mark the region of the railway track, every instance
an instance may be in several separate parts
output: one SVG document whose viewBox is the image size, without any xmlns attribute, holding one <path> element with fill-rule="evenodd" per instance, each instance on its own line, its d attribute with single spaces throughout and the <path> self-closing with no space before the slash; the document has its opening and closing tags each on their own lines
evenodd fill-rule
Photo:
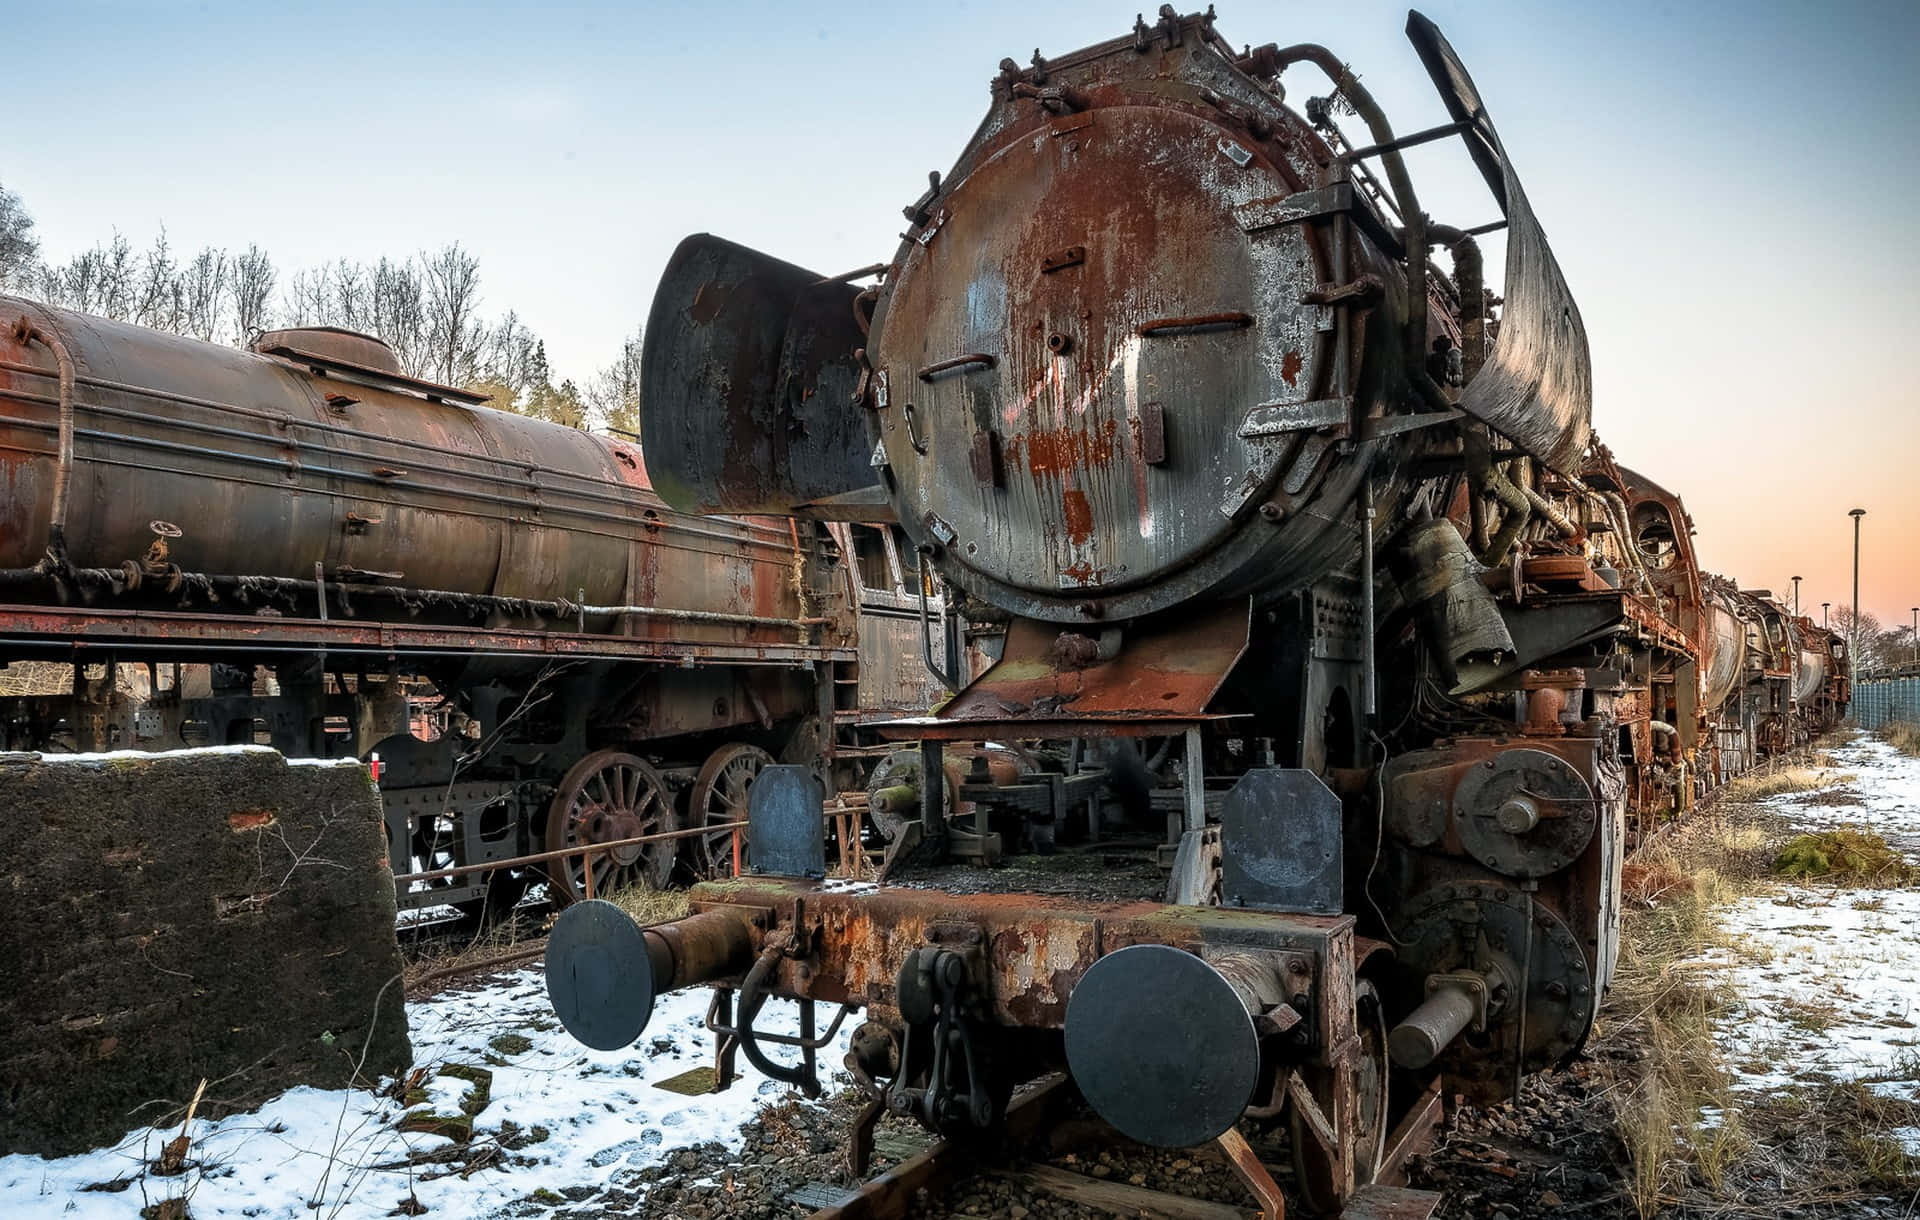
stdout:
<svg viewBox="0 0 1920 1220">
<path fill-rule="evenodd" d="M 1097 1150 L 1127 1141 L 1121 1134 L 1077 1106 L 1078 1095 L 1069 1078 L 1058 1074 L 1039 1083 L 1009 1105 L 1003 1141 L 987 1147 L 949 1139 L 932 1143 L 854 1188 L 814 1182 L 788 1195 L 788 1201 L 814 1207 L 810 1220 L 902 1220 L 967 1182 L 998 1181 L 1024 1194 L 1043 1195 L 1095 1212 L 1127 1217 L 1153 1216 L 1176 1220 L 1285 1220 L 1288 1203 L 1273 1170 L 1236 1129 L 1217 1141 L 1222 1171 L 1229 1173 L 1244 1187 L 1245 1199 L 1237 1204 L 1151 1188 L 1069 1168 L 1057 1162 L 1091 1165 Z M 1341 1214 L 1344 1220 L 1428 1220 L 1440 1200 L 1434 1193 L 1381 1184 L 1362 1188 Z M 987 1220 L 984 1216 L 956 1209 L 947 1212 L 953 1220 Z"/>
</svg>

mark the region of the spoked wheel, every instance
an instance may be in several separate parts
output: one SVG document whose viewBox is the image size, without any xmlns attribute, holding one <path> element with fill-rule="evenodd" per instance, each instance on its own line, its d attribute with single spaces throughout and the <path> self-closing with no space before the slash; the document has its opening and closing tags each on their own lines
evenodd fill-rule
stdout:
<svg viewBox="0 0 1920 1220">
<path fill-rule="evenodd" d="M 702 767 L 689 793 L 688 827 L 719 826 L 746 819 L 748 812 L 748 792 L 753 781 L 763 769 L 774 764 L 774 758 L 764 749 L 741 743 L 731 743 L 714 750 Z M 728 875 L 732 870 L 732 831 L 723 829 L 688 839 L 687 865 L 699 880 Z M 744 834 L 741 860 L 744 864 Z"/>
<path fill-rule="evenodd" d="M 1384 1015 L 1375 986 L 1364 978 L 1355 983 L 1356 1025 L 1360 1039 L 1347 1068 L 1353 1090 L 1352 1139 L 1355 1189 L 1373 1183 L 1383 1158 L 1387 1129 L 1388 1076 L 1387 1035 Z M 1324 1214 L 1336 1213 L 1344 1203 L 1337 1191 L 1336 1166 L 1296 1108 L 1292 1108 L 1290 1136 L 1296 1179 L 1309 1211 Z"/>
<path fill-rule="evenodd" d="M 566 774 L 555 793 L 547 818 L 546 845 L 550 852 L 674 830 L 673 808 L 661 776 L 642 759 L 617 750 L 603 750 L 587 755 Z M 556 902 L 562 904 L 585 898 L 586 860 L 592 859 L 595 897 L 632 886 L 661 887 L 666 884 L 676 855 L 674 840 L 631 845 L 547 862 Z"/>
</svg>

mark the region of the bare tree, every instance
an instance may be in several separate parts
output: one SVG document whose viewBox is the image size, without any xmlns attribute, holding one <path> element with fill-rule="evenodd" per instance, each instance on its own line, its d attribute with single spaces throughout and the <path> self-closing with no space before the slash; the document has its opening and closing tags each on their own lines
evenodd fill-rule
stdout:
<svg viewBox="0 0 1920 1220">
<path fill-rule="evenodd" d="M 486 334 L 476 317 L 479 301 L 478 260 L 453 243 L 432 254 L 423 253 L 419 260 L 426 293 L 426 335 L 431 354 L 430 372 L 434 379 L 450 384 L 472 381 L 478 373 L 478 356 Z"/>
<path fill-rule="evenodd" d="M 586 395 L 593 425 L 635 436 L 639 436 L 641 415 L 640 373 L 643 331 L 638 330 L 624 341 L 618 358 L 599 372 L 589 384 Z"/>
<path fill-rule="evenodd" d="M 270 257 L 256 245 L 251 245 L 233 261 L 232 284 L 233 317 L 236 346 L 247 346 L 258 332 L 265 329 L 269 319 L 269 307 L 277 274 Z"/>
<path fill-rule="evenodd" d="M 172 255 L 166 232 L 162 226 L 147 252 L 132 291 L 131 319 L 139 324 L 175 333 L 181 332 L 184 313 L 184 303 L 178 267 Z"/>
<path fill-rule="evenodd" d="M 33 233 L 34 223 L 17 194 L 0 185 L 0 288 L 28 287 L 33 283 L 39 272 L 38 256 L 39 244 Z"/>
<path fill-rule="evenodd" d="M 181 271 L 182 332 L 204 341 L 213 342 L 224 319 L 231 268 L 225 251 L 207 247 L 199 252 Z"/>
<path fill-rule="evenodd" d="M 383 257 L 372 271 L 368 295 L 370 302 L 365 329 L 384 340 L 394 352 L 403 372 L 411 376 L 423 376 L 429 355 L 426 334 L 425 294 L 418 275 L 409 263 L 397 263 Z"/>
</svg>

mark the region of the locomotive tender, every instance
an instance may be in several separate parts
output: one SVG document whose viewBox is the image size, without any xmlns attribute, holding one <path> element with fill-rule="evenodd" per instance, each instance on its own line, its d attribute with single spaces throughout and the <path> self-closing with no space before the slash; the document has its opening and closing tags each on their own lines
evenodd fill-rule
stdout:
<svg viewBox="0 0 1920 1220">
<path fill-rule="evenodd" d="M 0 296 L 0 461 L 7 481 L 0 533 L 0 660 L 72 663 L 70 689 L 0 698 L 7 748 L 93 750 L 265 742 L 292 756 L 378 756 L 395 874 L 471 865 L 738 818 L 751 777 L 776 758 L 822 764 L 861 715 L 923 708 L 938 690 L 914 663 L 922 628 L 884 523 L 820 525 L 764 516 L 689 516 L 652 492 L 637 445 L 485 407 L 483 397 L 406 376 L 380 340 L 324 327 L 269 331 L 244 352 Z M 563 902 L 586 888 L 579 857 L 545 868 L 487 870 L 400 887 L 402 907 L 452 904 L 476 916 L 506 909 L 538 878 Z M 667 880 L 677 859 L 698 877 L 731 865 L 730 832 L 598 856 L 598 887 Z M 437 737 L 411 731 L 413 693 L 439 700 Z M 143 698 L 129 696 L 126 669 L 142 670 Z"/>
<path fill-rule="evenodd" d="M 1227 1138 L 1243 1114 L 1289 1119 L 1300 1186 L 1314 1206 L 1337 1209 L 1392 1176 L 1438 1115 L 1442 1090 L 1494 1099 L 1582 1044 L 1615 961 L 1621 866 L 1629 846 L 1757 748 L 1780 748 L 1845 705 L 1844 659 L 1834 642 L 1763 598 L 1726 593 L 1698 568 L 1680 501 L 1618 465 L 1590 431 L 1591 377 L 1582 320 L 1472 78 L 1432 22 L 1410 13 L 1407 31 L 1452 120 L 1402 137 L 1338 56 L 1314 44 L 1235 49 L 1204 16 L 1161 11 L 1120 38 L 1063 55 L 1002 62 L 986 117 L 953 166 L 904 209 L 909 228 L 888 263 L 830 278 L 705 234 L 685 240 L 667 267 L 647 328 L 643 406 L 655 484 L 678 509 L 862 520 L 887 505 L 922 557 L 976 614 L 1007 619 L 1003 655 L 935 712 L 882 727 L 920 748 L 919 821 L 902 829 L 877 888 L 769 872 L 697 886 L 689 918 L 643 931 L 604 903 L 573 907 L 553 930 L 546 971 L 557 1012 L 583 1042 L 614 1049 L 639 1036 L 659 990 L 711 983 L 723 1084 L 738 1050 L 770 1074 L 816 1090 L 814 1004 L 865 1012 L 846 1064 L 872 1099 L 851 1145 L 859 1169 L 879 1114 L 909 1114 L 950 1136 L 993 1131 L 1015 1083 L 1064 1066 L 1095 1109 L 1128 1136 L 1167 1147 Z M 1089 855 L 1087 892 L 1010 893 L 947 861 L 1011 828 L 949 812 L 946 744 L 1036 738 L 1138 741 L 1137 764 L 1170 789 L 1167 880 L 1118 897 Z M 1401 150 L 1460 140 L 1485 178 L 1500 218 L 1447 224 L 1424 214 Z M 770 996 L 802 1004 L 801 1062 L 778 1063 L 754 1020 Z M 805 834 L 814 812 L 756 800 L 756 832 Z M 1504 287 L 1489 292 L 1476 237 L 1506 230 Z"/>
</svg>

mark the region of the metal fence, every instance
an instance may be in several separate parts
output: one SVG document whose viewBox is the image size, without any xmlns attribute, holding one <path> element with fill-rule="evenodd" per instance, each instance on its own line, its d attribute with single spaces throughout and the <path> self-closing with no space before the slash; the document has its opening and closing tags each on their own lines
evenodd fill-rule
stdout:
<svg viewBox="0 0 1920 1220">
<path fill-rule="evenodd" d="M 1920 724 L 1920 676 L 1858 681 L 1853 688 L 1849 714 L 1851 722 L 1865 729 L 1878 729 L 1892 720 Z"/>
</svg>

